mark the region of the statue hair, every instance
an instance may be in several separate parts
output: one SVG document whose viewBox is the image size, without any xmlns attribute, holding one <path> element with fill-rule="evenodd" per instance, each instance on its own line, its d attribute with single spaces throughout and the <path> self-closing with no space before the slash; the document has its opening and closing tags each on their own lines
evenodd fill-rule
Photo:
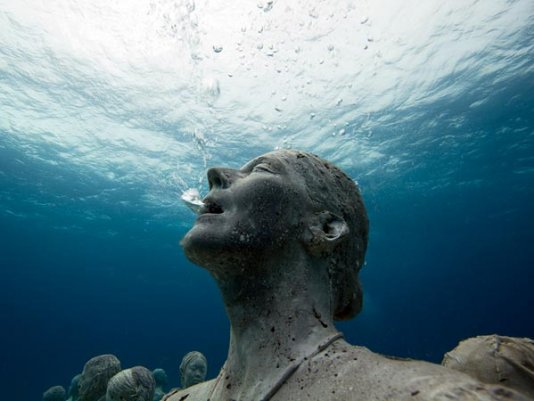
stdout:
<svg viewBox="0 0 534 401">
<path fill-rule="evenodd" d="M 363 294 L 358 275 L 364 261 L 368 239 L 369 223 L 366 211 L 360 191 L 355 182 L 340 169 L 331 163 L 311 153 L 291 150 L 283 150 L 276 152 L 296 170 L 304 180 L 306 189 L 314 212 L 319 213 L 326 210 L 343 218 L 348 226 L 350 234 L 338 244 L 329 256 L 328 269 L 331 288 L 331 296 L 333 308 L 333 317 L 337 320 L 345 320 L 353 317 L 360 312 L 363 302 Z"/>
<path fill-rule="evenodd" d="M 111 378 L 107 386 L 106 401 L 152 401 L 155 390 L 155 381 L 152 375 L 152 372 L 146 368 L 141 366 L 137 366 L 132 368 L 126 369 L 121 371 Z"/>
</svg>

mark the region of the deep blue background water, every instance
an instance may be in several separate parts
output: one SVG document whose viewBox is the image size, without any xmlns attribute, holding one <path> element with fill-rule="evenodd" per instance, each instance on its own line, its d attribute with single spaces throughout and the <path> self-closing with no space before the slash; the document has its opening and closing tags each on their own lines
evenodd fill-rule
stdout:
<svg viewBox="0 0 534 401">
<path fill-rule="evenodd" d="M 104 353 L 115 353 L 126 367 L 139 364 L 167 369 L 171 386 L 179 385 L 178 366 L 182 355 L 194 348 L 207 354 L 210 377 L 214 377 L 225 359 L 228 337 L 228 325 L 217 290 L 207 273 L 186 261 L 178 244 L 186 229 L 164 219 L 154 219 L 148 210 L 135 211 L 98 202 L 80 205 L 71 199 L 48 199 L 44 190 L 40 204 L 29 202 L 43 186 L 54 185 L 54 169 L 33 168 L 23 153 L 1 146 L 0 183 L 5 210 L 0 215 L 0 260 L 1 372 L 5 399 L 39 399 L 40 393 L 53 384 L 66 385 L 90 357 Z M 365 292 L 364 312 L 354 320 L 338 325 L 351 343 L 367 346 L 375 352 L 439 362 L 444 353 L 465 337 L 489 333 L 534 337 L 534 293 L 533 166 L 533 91 L 527 91 L 503 111 L 498 100 L 476 114 L 469 114 L 472 131 L 494 133 L 485 137 L 467 136 L 461 146 L 443 153 L 442 149 L 418 149 L 416 167 L 385 185 L 372 176 L 358 177 L 358 171 L 348 170 L 360 182 L 370 215 L 371 232 L 367 263 L 361 274 Z M 80 207 L 108 215 L 107 219 L 88 220 L 77 215 Z M 82 178 L 73 173 L 62 185 L 83 191 Z M 460 176 L 448 174 L 450 163 L 460 164 Z M 471 157 L 463 151 L 476 146 L 477 152 Z M 193 222 L 193 215 L 183 214 L 185 221 Z M 494 134 L 506 126 L 505 134 Z"/>
<path fill-rule="evenodd" d="M 293 15 L 276 6 L 267 12 L 251 5 L 206 2 L 176 10 L 176 1 L 145 2 L 10 2 L 0 6 L 0 367 L 1 400 L 22 401 L 38 400 L 47 388 L 58 383 L 66 387 L 91 356 L 114 352 L 125 368 L 137 365 L 167 369 L 171 387 L 179 385 L 178 366 L 183 355 L 194 349 L 205 353 L 209 362 L 208 377 L 215 377 L 226 356 L 229 327 L 217 288 L 207 273 L 186 260 L 178 243 L 195 218 L 179 200 L 180 191 L 199 184 L 198 176 L 211 164 L 238 165 L 277 146 L 298 146 L 340 164 L 361 186 L 371 223 L 367 262 L 361 273 L 365 296 L 364 311 L 352 321 L 338 324 L 350 342 L 387 354 L 437 362 L 464 337 L 486 334 L 534 337 L 534 48 L 532 3 L 526 0 L 482 2 L 416 2 L 388 3 L 316 2 L 313 14 L 308 1 L 296 3 Z M 236 15 L 244 25 L 228 33 L 215 16 Z M 212 38 L 227 38 L 222 52 L 214 54 Z"/>
</svg>

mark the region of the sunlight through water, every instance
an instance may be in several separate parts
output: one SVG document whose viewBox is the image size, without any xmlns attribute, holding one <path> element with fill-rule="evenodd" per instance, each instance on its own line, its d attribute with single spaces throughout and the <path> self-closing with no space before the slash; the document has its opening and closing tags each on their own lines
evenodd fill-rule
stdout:
<svg viewBox="0 0 534 401">
<path fill-rule="evenodd" d="M 0 1 L 0 146 L 5 157 L 13 156 L 13 179 L 21 185 L 36 185 L 29 171 L 49 171 L 56 179 L 56 188 L 41 188 L 54 202 L 63 197 L 154 208 L 163 215 L 185 209 L 178 196 L 189 187 L 205 192 L 205 168 L 221 163 L 238 166 L 259 153 L 281 147 L 292 147 L 312 151 L 356 173 L 354 178 L 373 177 L 377 182 L 401 178 L 404 172 L 417 167 L 429 147 L 460 147 L 474 145 L 468 126 L 463 125 L 467 114 L 479 111 L 498 94 L 507 91 L 520 78 L 532 76 L 532 28 L 534 5 L 530 0 L 480 2 L 476 1 L 297 1 L 287 4 L 277 1 L 229 2 L 181 0 L 90 1 L 62 0 L 49 1 Z M 74 175 L 80 187 L 77 191 L 61 186 L 63 175 Z M 454 132 L 442 129 L 453 126 Z"/>
</svg>

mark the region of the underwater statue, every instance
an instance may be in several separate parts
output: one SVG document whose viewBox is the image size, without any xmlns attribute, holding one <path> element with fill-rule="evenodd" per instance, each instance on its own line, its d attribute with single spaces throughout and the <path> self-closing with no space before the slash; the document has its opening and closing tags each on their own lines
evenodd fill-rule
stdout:
<svg viewBox="0 0 534 401">
<path fill-rule="evenodd" d="M 137 366 L 132 368 L 126 369 L 121 371 L 112 377 L 108 382 L 105 401 L 152 401 L 154 396 L 155 388 L 155 381 L 150 370 L 141 366 Z"/>
<path fill-rule="evenodd" d="M 117 357 L 111 354 L 106 354 L 91 358 L 84 366 L 83 370 L 79 379 L 79 401 L 105 401 L 107 386 L 110 379 L 121 370 L 120 362 Z"/>
<path fill-rule="evenodd" d="M 362 293 L 358 273 L 364 262 L 368 236 L 368 221 L 361 195 L 353 180 L 331 163 L 309 153 L 281 149 L 253 159 L 240 169 L 212 168 L 207 173 L 210 189 L 194 225 L 181 242 L 186 255 L 192 262 L 205 268 L 211 275 L 220 289 L 231 326 L 227 359 L 216 378 L 169 394 L 164 399 L 168 401 L 261 401 L 338 400 L 349 401 L 528 400 L 524 396 L 504 387 L 485 384 L 463 373 L 432 363 L 386 357 L 347 343 L 334 324 L 334 320 L 351 319 L 362 308 Z"/>
<path fill-rule="evenodd" d="M 468 374 L 485 383 L 504 385 L 534 399 L 534 340 L 527 338 L 519 338 L 494 335 L 479 336 L 462 341 L 456 348 L 446 354 L 443 360 L 442 365 Z"/>
<path fill-rule="evenodd" d="M 164 396 L 166 392 L 165 388 L 168 382 L 168 378 L 166 373 L 164 369 L 159 368 L 152 370 L 152 375 L 155 381 L 155 389 L 154 394 L 153 401 L 159 401 Z"/>
<path fill-rule="evenodd" d="M 42 397 L 43 401 L 65 401 L 66 399 L 66 391 L 64 387 L 59 385 L 51 387 L 44 392 Z"/>
<path fill-rule="evenodd" d="M 184 356 L 179 367 L 182 390 L 191 386 L 205 381 L 207 373 L 207 360 L 205 356 L 200 352 L 196 351 L 191 351 Z"/>
<path fill-rule="evenodd" d="M 68 396 L 67 401 L 77 401 L 79 396 L 79 380 L 81 376 L 81 374 L 77 374 L 72 378 L 70 386 L 69 385 Z"/>
</svg>

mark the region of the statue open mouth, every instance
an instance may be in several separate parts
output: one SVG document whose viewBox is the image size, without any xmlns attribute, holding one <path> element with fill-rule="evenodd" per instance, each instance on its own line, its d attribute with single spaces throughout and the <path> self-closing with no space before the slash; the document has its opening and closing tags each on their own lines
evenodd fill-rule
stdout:
<svg viewBox="0 0 534 401">
<path fill-rule="evenodd" d="M 222 214 L 224 211 L 222 207 L 217 203 L 211 200 L 206 200 L 203 206 L 200 208 L 199 215 L 206 214 Z"/>
</svg>

